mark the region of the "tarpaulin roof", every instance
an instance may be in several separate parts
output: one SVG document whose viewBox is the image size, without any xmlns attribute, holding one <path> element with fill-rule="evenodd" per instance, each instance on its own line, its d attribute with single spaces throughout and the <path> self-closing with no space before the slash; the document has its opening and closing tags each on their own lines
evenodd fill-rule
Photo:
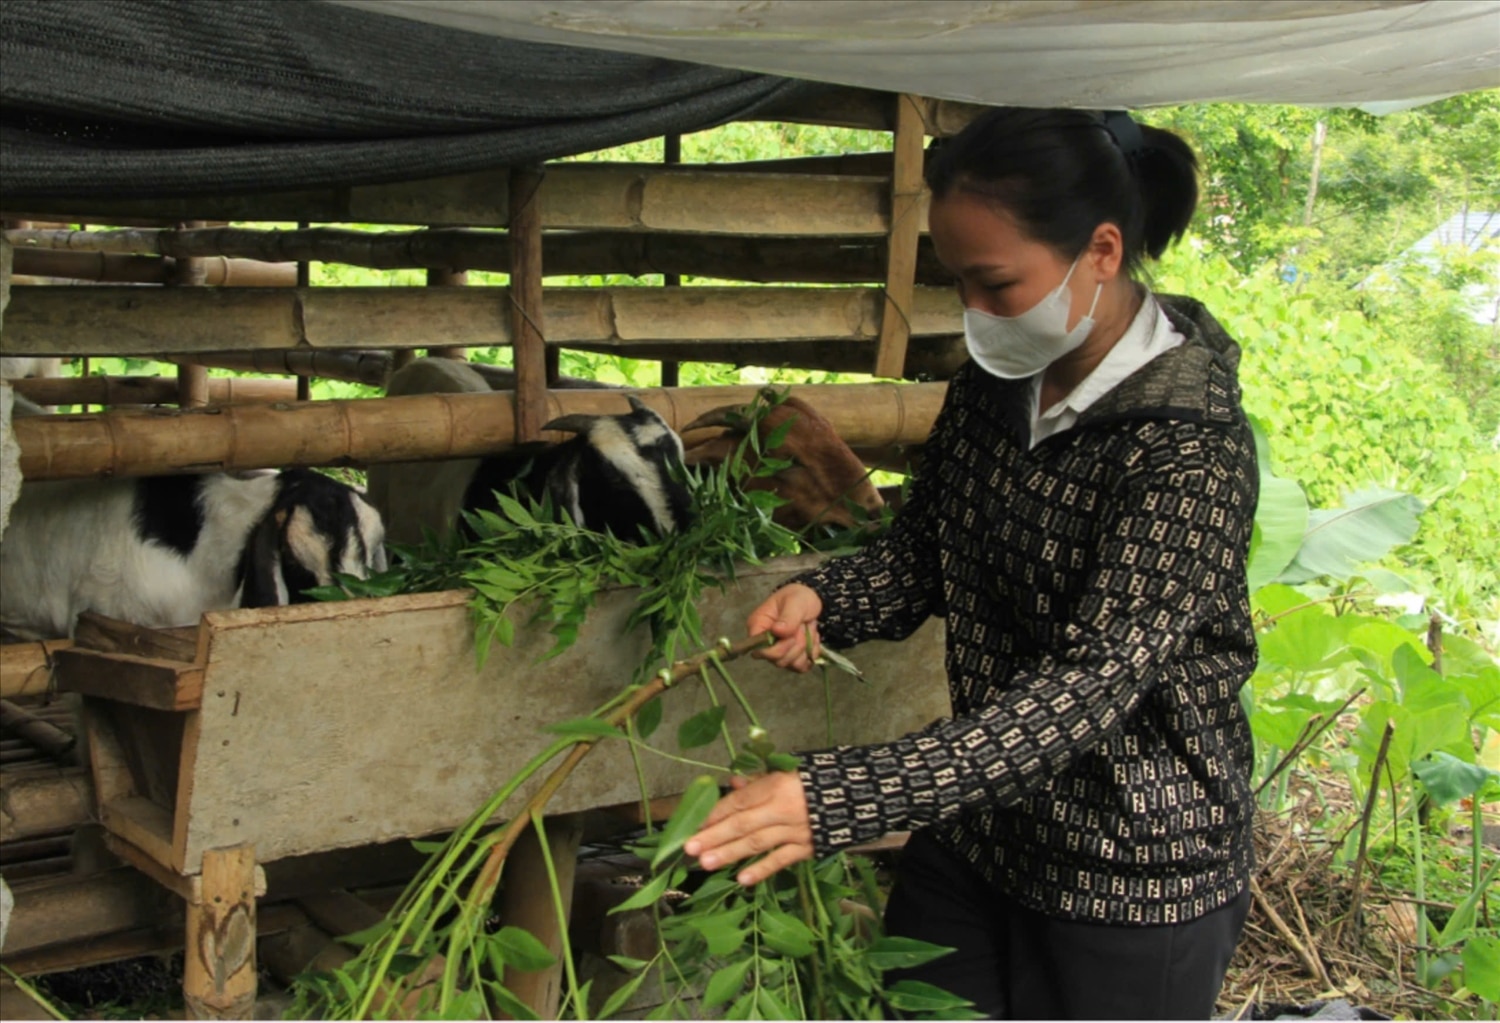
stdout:
<svg viewBox="0 0 1500 1023">
<path fill-rule="evenodd" d="M 953 0 L 530 0 L 334 0 L 355 7 L 511 38 L 665 57 L 833 83 L 999 105 L 1101 107 L 1135 107 L 1197 101 L 1239 101 L 1308 104 L 1405 103 L 1500 85 L 1500 3 L 1488 0 L 1011 0 L 1002 3 Z"/>
<path fill-rule="evenodd" d="M 1404 103 L 1500 84 L 1500 0 L 1443 0 L 1437 2 L 1174 0 L 960 2 L 879 0 L 788 2 L 445 0 L 7 0 L 0 4 L 0 198 L 13 210 L 29 198 L 102 195 L 137 197 L 333 186 L 419 178 L 552 158 L 666 133 L 700 130 L 829 82 L 1003 105 L 1136 106 L 1195 100 L 1237 100 L 1318 104 Z"/>
</svg>

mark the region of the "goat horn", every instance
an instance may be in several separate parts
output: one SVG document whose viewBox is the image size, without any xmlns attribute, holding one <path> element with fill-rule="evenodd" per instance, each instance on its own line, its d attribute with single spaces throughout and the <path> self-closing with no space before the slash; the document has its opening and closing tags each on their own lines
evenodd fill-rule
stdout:
<svg viewBox="0 0 1500 1023">
<path fill-rule="evenodd" d="M 749 405 L 727 405 L 707 411 L 680 429 L 678 433 L 684 433 L 697 429 L 712 427 L 725 427 L 743 431 L 749 419 Z"/>
</svg>

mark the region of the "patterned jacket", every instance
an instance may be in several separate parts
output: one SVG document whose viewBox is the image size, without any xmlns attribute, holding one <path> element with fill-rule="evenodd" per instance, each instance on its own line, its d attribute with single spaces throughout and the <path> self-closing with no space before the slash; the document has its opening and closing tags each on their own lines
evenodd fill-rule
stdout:
<svg viewBox="0 0 1500 1023">
<path fill-rule="evenodd" d="M 873 638 L 903 639 L 933 614 L 946 618 L 946 664 L 954 715 L 888 744 L 804 753 L 802 774 L 819 854 L 897 830 L 923 827 L 978 869 L 1000 892 L 1057 917 L 1127 924 L 1175 923 L 1198 917 L 1236 898 L 1251 876 L 1251 737 L 1237 694 L 1257 662 L 1244 571 L 1259 481 L 1253 436 L 1239 403 L 1237 347 L 1198 301 L 1156 296 L 1185 343 L 1158 356 L 1085 411 L 1075 426 L 1029 449 L 1027 381 L 1003 381 L 967 364 L 954 376 L 907 502 L 885 536 L 853 555 L 831 560 L 799 578 L 822 597 L 821 635 L 835 649 Z"/>
</svg>

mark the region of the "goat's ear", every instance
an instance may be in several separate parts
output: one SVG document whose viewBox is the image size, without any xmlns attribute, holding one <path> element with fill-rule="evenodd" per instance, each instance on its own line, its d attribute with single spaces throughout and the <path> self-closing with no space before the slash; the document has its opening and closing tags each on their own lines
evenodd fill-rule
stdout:
<svg viewBox="0 0 1500 1023">
<path fill-rule="evenodd" d="M 287 592 L 280 561 L 280 521 L 286 513 L 277 511 L 266 514 L 251 533 L 243 557 L 243 579 L 240 606 L 247 608 L 277 606 L 287 603 Z"/>
<path fill-rule="evenodd" d="M 582 434 L 588 433 L 592 425 L 598 417 L 591 415 L 576 413 L 553 419 L 541 427 L 542 431 L 563 431 Z"/>
</svg>

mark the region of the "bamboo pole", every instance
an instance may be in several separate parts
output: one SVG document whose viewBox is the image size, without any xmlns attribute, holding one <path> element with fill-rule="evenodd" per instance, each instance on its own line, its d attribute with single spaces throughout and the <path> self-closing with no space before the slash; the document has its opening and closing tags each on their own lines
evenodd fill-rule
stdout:
<svg viewBox="0 0 1500 1023">
<path fill-rule="evenodd" d="M 173 272 L 173 260 L 149 255 L 130 255 L 93 251 L 65 251 L 17 247 L 15 254 L 15 273 L 36 277 L 105 283 L 161 284 L 169 280 Z M 199 257 L 205 261 L 205 283 L 211 286 L 267 287 L 291 286 L 295 279 L 291 265 L 211 255 Z"/>
<path fill-rule="evenodd" d="M 510 448 L 517 440 L 513 397 L 504 391 L 285 404 L 212 407 L 207 409 L 24 417 L 14 422 L 22 473 L 26 480 L 153 475 L 284 466 L 339 465 L 467 457 Z M 926 441 L 947 385 L 877 383 L 799 386 L 794 392 L 826 416 L 850 446 L 918 445 Z M 715 407 L 752 401 L 759 388 L 736 386 L 634 390 L 561 390 L 548 392 L 546 419 L 571 413 L 616 414 L 629 411 L 624 394 L 635 394 L 677 429 Z"/>
<path fill-rule="evenodd" d="M 233 279 L 215 280 L 214 262 L 209 265 L 209 284 L 284 285 L 282 265 L 298 261 L 334 262 L 377 269 L 421 268 L 435 266 L 504 272 L 510 271 L 510 242 L 506 232 L 463 228 L 375 232 L 325 227 L 292 231 L 228 228 L 187 231 L 120 230 L 98 231 L 23 230 L 7 232 L 16 248 L 16 259 L 71 253 L 91 260 L 99 254 L 214 258 L 235 267 Z M 548 274 L 613 274 L 690 273 L 700 276 L 765 283 L 858 283 L 883 281 L 886 272 L 886 239 L 847 235 L 820 237 L 740 237 L 656 232 L 594 231 L 549 233 L 545 240 Z M 925 235 L 918 244 L 917 283 L 950 286 L 953 279 L 937 260 Z M 274 263 L 275 280 L 240 279 L 239 267 L 255 268 Z M 154 270 L 148 283 L 161 280 Z"/>
<path fill-rule="evenodd" d="M 923 147 L 925 114 L 920 97 L 904 94 L 896 97 L 895 130 L 893 136 L 893 168 L 891 180 L 891 206 L 887 256 L 888 260 L 879 342 L 874 367 L 874 376 L 900 377 L 904 370 L 907 347 L 911 332 L 911 310 L 914 290 L 918 240 L 924 221 Z"/>
<path fill-rule="evenodd" d="M 167 357 L 166 361 L 181 364 L 195 364 L 244 372 L 282 373 L 382 386 L 392 370 L 390 353 L 374 351 L 299 351 L 213 352 L 178 354 Z M 238 385 L 254 385 L 255 381 L 239 381 L 237 385 L 231 385 L 228 400 L 232 400 Z"/>
<path fill-rule="evenodd" d="M 93 376 L 82 377 L 34 378 L 11 382 L 17 392 L 38 404 L 51 406 L 175 404 L 178 396 L 178 382 L 167 377 L 145 376 Z M 295 382 L 286 380 L 212 377 L 207 380 L 209 404 L 224 404 L 236 402 L 285 402 L 298 400 Z"/>
<path fill-rule="evenodd" d="M 691 345 L 658 343 L 593 345 L 585 343 L 568 344 L 570 349 L 611 354 L 638 359 L 668 359 L 729 364 L 740 367 L 792 368 L 850 373 L 867 373 L 875 356 L 875 346 L 869 341 L 759 342 L 703 341 Z M 968 357 L 961 334 L 911 338 L 908 345 L 903 374 L 908 379 L 947 380 Z"/>
<path fill-rule="evenodd" d="M 311 287 L 310 273 L 311 267 L 310 260 L 303 260 L 295 261 L 295 286 L 300 289 L 306 289 Z M 306 401 L 311 399 L 311 377 L 304 374 L 297 374 L 295 378 L 296 401 Z M 298 230 L 306 230 L 309 226 L 306 221 L 298 222 Z"/>
<path fill-rule="evenodd" d="M 734 174 L 648 165 L 580 162 L 549 165 L 543 190 L 538 194 L 543 227 L 574 230 L 660 230 L 739 235 L 885 235 L 887 228 L 886 190 L 882 179 L 864 176 L 757 173 Z M 123 217 L 164 217 L 177 221 L 197 219 L 353 223 L 427 224 L 437 226 L 505 226 L 510 220 L 506 169 L 389 184 L 253 195 L 214 194 L 187 198 L 116 200 L 95 197 L 35 200 L 33 204 L 104 223 Z"/>
<path fill-rule="evenodd" d="M 437 346 L 486 347 L 511 343 L 512 326 L 508 303 L 497 302 L 491 289 L 463 288 L 163 289 L 102 286 L 88 289 L 14 288 L 0 352 L 20 355 L 185 354 L 223 350 L 407 348 Z M 878 337 L 884 300 L 880 289 L 767 287 L 563 288 L 546 291 L 547 341 L 553 344 L 695 343 L 702 341 L 863 340 Z M 949 288 L 914 288 L 909 327 L 914 335 L 949 335 L 962 333 L 961 308 Z"/>
<path fill-rule="evenodd" d="M 183 408 L 203 408 L 209 403 L 208 372 L 206 367 L 195 364 L 178 365 L 177 373 L 178 387 L 178 405 Z M 194 258 L 174 260 L 172 274 L 166 283 L 166 287 L 203 287 L 206 277 L 206 269 L 202 259 Z M 200 221 L 190 221 L 178 225 L 179 229 L 187 230 L 203 228 L 204 224 Z"/>
</svg>

